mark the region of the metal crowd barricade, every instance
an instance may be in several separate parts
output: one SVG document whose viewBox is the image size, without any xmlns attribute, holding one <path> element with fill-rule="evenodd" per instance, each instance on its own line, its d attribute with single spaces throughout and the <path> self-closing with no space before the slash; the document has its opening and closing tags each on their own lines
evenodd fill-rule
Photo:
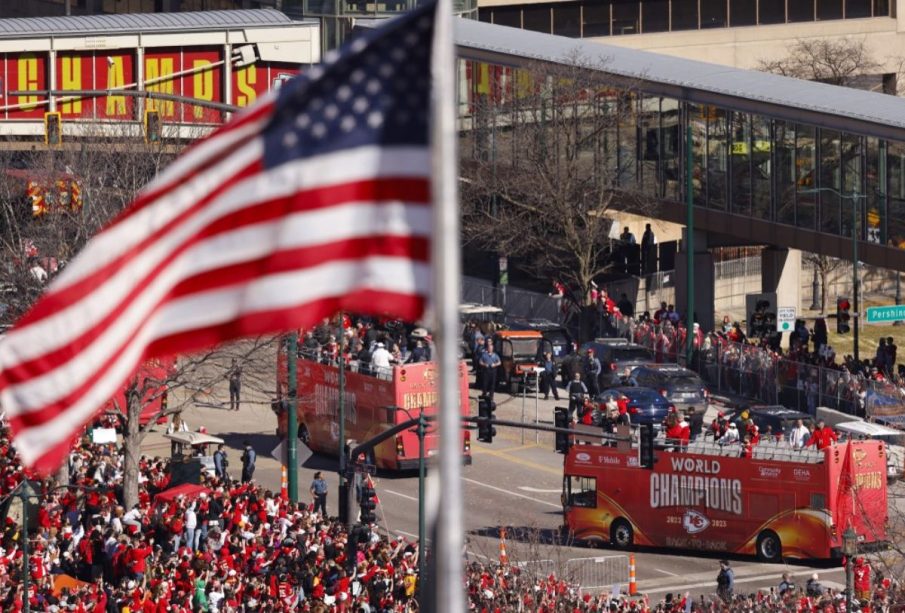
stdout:
<svg viewBox="0 0 905 613">
<path fill-rule="evenodd" d="M 618 586 L 621 592 L 627 591 L 629 577 L 629 559 L 627 555 L 617 555 L 613 556 L 593 557 L 567 560 L 565 564 L 565 581 L 578 585 L 581 592 L 599 592 L 605 590 L 612 590 L 614 586 Z"/>
<path fill-rule="evenodd" d="M 552 575 L 556 574 L 556 568 L 554 560 L 550 559 L 539 559 L 535 560 L 530 560 L 514 562 L 511 565 L 518 568 L 522 575 L 529 575 L 538 578 L 546 578 Z"/>
</svg>

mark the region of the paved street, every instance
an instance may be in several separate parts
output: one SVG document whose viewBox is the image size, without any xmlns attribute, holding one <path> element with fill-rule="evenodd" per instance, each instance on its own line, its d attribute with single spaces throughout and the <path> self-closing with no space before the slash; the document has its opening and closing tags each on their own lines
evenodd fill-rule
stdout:
<svg viewBox="0 0 905 613">
<path fill-rule="evenodd" d="M 496 559 L 499 554 L 498 527 L 508 526 L 507 552 L 512 562 L 523 563 L 542 561 L 537 567 L 568 577 L 578 566 L 594 565 L 592 561 L 577 563 L 568 560 L 625 555 L 617 550 L 558 545 L 562 517 L 560 501 L 562 456 L 553 452 L 552 435 L 541 433 L 536 444 L 534 433 L 521 431 L 499 427 L 497 439 L 492 445 L 477 442 L 473 431 L 473 465 L 464 469 L 465 517 L 468 542 L 467 551 L 470 559 Z M 224 438 L 230 448 L 231 473 L 238 475 L 242 442 L 248 439 L 259 452 L 256 479 L 268 487 L 279 489 L 280 466 L 268 453 L 278 443 L 274 434 L 277 419 L 264 402 L 249 402 L 237 413 L 207 406 L 190 408 L 184 414 L 192 429 L 204 424 L 210 432 Z M 638 590 L 659 598 L 668 592 L 691 591 L 695 596 L 713 593 L 720 554 L 679 553 L 654 550 L 636 551 Z M 418 474 L 379 474 L 376 480 L 382 527 L 390 533 L 412 539 L 418 535 Z M 812 572 L 818 572 L 825 585 L 840 586 L 845 578 L 839 568 L 798 565 L 766 565 L 749 558 L 733 559 L 739 590 L 752 591 L 777 585 L 782 571 L 787 569 L 803 583 Z M 300 472 L 300 499 L 308 500 L 308 486 L 315 470 L 327 470 L 331 491 L 327 509 L 336 512 L 336 460 L 322 456 L 312 456 Z M 522 400 L 499 393 L 497 418 L 521 419 Z M 168 455 L 170 446 L 158 433 L 151 433 L 145 443 L 145 454 Z M 552 423 L 552 409 L 557 403 L 541 400 L 537 403 L 540 420 Z M 526 418 L 532 422 L 535 410 L 533 397 L 525 405 Z M 214 398 L 226 398 L 226 389 L 214 391 Z"/>
</svg>

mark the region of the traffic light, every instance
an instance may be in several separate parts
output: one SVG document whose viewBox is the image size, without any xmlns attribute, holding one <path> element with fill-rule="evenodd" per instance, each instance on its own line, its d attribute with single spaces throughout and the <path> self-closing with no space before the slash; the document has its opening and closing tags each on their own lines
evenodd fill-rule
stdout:
<svg viewBox="0 0 905 613">
<path fill-rule="evenodd" d="M 62 133 L 61 114 L 58 112 L 48 112 L 44 114 L 45 134 L 45 144 L 52 146 L 60 145 L 62 141 Z"/>
<path fill-rule="evenodd" d="M 479 400 L 478 411 L 478 416 L 481 421 L 478 422 L 478 440 L 482 442 L 492 443 L 496 432 L 495 428 L 489 420 L 494 420 L 493 414 L 496 409 L 496 403 L 483 398 Z"/>
<path fill-rule="evenodd" d="M 146 110 L 144 117 L 144 128 L 145 140 L 147 143 L 160 142 L 161 130 L 160 113 L 156 110 Z"/>
<path fill-rule="evenodd" d="M 653 469 L 655 461 L 654 452 L 654 428 L 652 423 L 641 424 L 639 428 L 639 464 L 643 468 Z"/>
<path fill-rule="evenodd" d="M 561 428 L 568 429 L 570 424 L 568 408 L 558 407 L 554 409 L 554 427 Z M 569 436 L 567 433 L 555 432 L 555 451 L 561 453 L 567 453 L 570 445 Z"/>
<path fill-rule="evenodd" d="M 360 522 L 363 524 L 368 524 L 376 522 L 376 504 L 375 499 L 377 494 L 370 479 L 367 479 L 361 487 L 360 510 Z"/>
<path fill-rule="evenodd" d="M 850 313 L 851 305 L 847 297 L 839 297 L 837 300 L 837 333 L 842 334 L 847 334 L 850 330 L 850 323 L 851 315 Z"/>
</svg>

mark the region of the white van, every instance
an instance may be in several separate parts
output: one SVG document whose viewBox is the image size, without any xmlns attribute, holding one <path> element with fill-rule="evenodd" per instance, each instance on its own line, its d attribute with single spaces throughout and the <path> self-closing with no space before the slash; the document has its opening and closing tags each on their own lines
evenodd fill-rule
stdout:
<svg viewBox="0 0 905 613">
<path fill-rule="evenodd" d="M 895 481 L 903 476 L 903 469 L 905 469 L 905 432 L 900 430 L 877 424 L 863 421 L 848 421 L 839 423 L 833 426 L 837 432 L 853 439 L 870 439 L 881 440 L 886 443 L 887 451 L 887 478 L 889 482 Z"/>
</svg>

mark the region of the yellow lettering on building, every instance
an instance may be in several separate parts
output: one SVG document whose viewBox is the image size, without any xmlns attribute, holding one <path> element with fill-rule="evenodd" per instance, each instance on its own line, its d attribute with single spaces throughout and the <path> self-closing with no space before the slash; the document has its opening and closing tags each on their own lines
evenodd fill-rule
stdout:
<svg viewBox="0 0 905 613">
<path fill-rule="evenodd" d="M 882 475 L 878 472 L 869 472 L 855 475 L 855 482 L 857 487 L 863 489 L 880 489 L 882 482 Z"/>
<path fill-rule="evenodd" d="M 124 59 L 122 56 L 116 57 L 108 57 L 107 66 L 107 89 L 114 89 L 121 88 L 125 85 L 124 68 Z M 125 115 L 127 112 L 126 100 L 124 96 L 108 96 L 106 104 L 106 116 L 116 116 Z"/>
<path fill-rule="evenodd" d="M 78 56 L 73 57 L 67 56 L 61 57 L 61 89 L 66 90 L 82 90 L 82 66 L 81 62 L 82 58 Z M 62 112 L 69 114 L 78 114 L 82 112 L 82 101 L 79 97 L 78 99 L 67 101 L 62 104 Z"/>
<path fill-rule="evenodd" d="M 240 94 L 237 96 L 236 105 L 242 107 L 249 106 L 256 101 L 257 93 L 253 86 L 257 82 L 256 67 L 252 65 L 241 69 L 236 73 L 237 79 L 237 88 Z"/>
<path fill-rule="evenodd" d="M 146 91 L 173 95 L 174 91 L 174 81 L 172 77 L 158 80 L 174 73 L 173 58 L 146 58 L 145 65 L 145 77 L 146 83 L 152 82 L 146 86 Z M 161 100 L 149 99 L 146 108 L 150 110 L 156 110 L 166 117 L 173 117 L 175 113 L 175 103 L 171 100 L 167 101 Z"/>
<path fill-rule="evenodd" d="M 38 57 L 34 54 L 24 54 L 17 59 L 18 85 L 19 91 L 34 91 L 39 89 L 38 74 Z M 38 95 L 23 95 L 18 97 L 19 104 L 24 105 L 20 108 L 24 111 L 34 110 L 37 107 Z"/>
<path fill-rule="evenodd" d="M 211 63 L 209 60 L 199 59 L 193 62 L 194 69 L 199 71 L 194 74 L 193 81 L 193 92 L 192 97 L 202 100 L 209 101 L 213 101 L 214 91 L 213 70 L 209 69 Z M 203 119 L 205 108 L 200 106 L 193 106 L 193 112 L 195 119 Z"/>
</svg>

